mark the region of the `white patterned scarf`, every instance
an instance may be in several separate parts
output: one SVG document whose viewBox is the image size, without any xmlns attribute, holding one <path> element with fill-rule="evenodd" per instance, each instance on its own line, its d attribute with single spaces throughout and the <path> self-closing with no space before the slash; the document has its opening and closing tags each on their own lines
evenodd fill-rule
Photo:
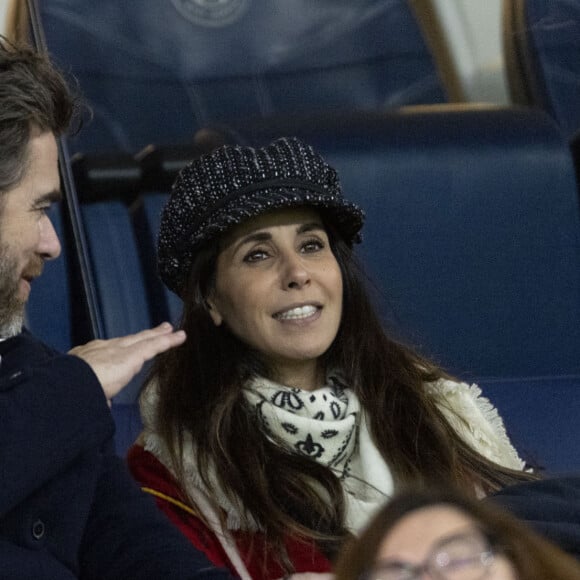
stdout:
<svg viewBox="0 0 580 580">
<path fill-rule="evenodd" d="M 256 378 L 249 383 L 244 392 L 246 399 L 255 407 L 258 420 L 267 434 L 275 441 L 330 468 L 342 483 L 346 502 L 346 527 L 355 532 L 367 523 L 370 517 L 393 494 L 393 482 L 390 470 L 371 440 L 358 399 L 354 393 L 344 385 L 337 374 L 329 374 L 326 385 L 312 392 L 288 387 L 263 378 Z"/>
</svg>

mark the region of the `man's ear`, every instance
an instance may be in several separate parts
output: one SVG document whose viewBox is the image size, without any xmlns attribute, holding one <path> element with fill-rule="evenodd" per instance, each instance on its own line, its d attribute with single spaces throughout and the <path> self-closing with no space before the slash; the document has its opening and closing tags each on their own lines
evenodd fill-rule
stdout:
<svg viewBox="0 0 580 580">
<path fill-rule="evenodd" d="M 223 322 L 223 318 L 220 312 L 212 298 L 208 297 L 205 302 L 208 312 L 216 326 L 220 326 Z"/>
</svg>

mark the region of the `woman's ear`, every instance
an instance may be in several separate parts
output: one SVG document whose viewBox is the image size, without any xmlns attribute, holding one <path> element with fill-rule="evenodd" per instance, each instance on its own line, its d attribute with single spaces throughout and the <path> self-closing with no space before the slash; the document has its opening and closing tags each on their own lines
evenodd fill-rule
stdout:
<svg viewBox="0 0 580 580">
<path fill-rule="evenodd" d="M 212 298 L 208 297 L 205 302 L 208 312 L 216 326 L 220 326 L 223 322 L 223 318 L 220 312 Z"/>
</svg>

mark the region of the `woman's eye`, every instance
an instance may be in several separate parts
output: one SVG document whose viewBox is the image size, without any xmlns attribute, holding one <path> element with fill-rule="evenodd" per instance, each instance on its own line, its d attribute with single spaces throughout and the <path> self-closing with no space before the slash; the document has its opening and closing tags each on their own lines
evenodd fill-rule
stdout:
<svg viewBox="0 0 580 580">
<path fill-rule="evenodd" d="M 248 262 L 250 263 L 260 261 L 266 259 L 268 256 L 267 252 L 264 250 L 257 249 L 259 250 L 254 250 L 250 252 L 244 256 L 244 262 Z"/>
<path fill-rule="evenodd" d="M 320 250 L 324 248 L 326 246 L 325 245 L 321 240 L 317 239 L 313 239 L 307 241 L 303 243 L 302 248 L 303 251 L 308 252 L 315 252 Z"/>
</svg>

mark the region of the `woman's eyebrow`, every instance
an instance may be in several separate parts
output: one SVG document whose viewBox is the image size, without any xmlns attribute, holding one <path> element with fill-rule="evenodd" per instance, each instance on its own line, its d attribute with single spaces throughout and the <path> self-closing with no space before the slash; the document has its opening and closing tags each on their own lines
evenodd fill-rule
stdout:
<svg viewBox="0 0 580 580">
<path fill-rule="evenodd" d="M 265 241 L 270 240 L 273 236 L 268 232 L 255 232 L 245 236 L 239 240 L 238 245 L 242 245 L 247 243 Z"/>
<path fill-rule="evenodd" d="M 272 239 L 272 234 L 267 231 L 257 231 L 244 236 L 235 243 L 233 247 L 233 251 L 236 252 L 244 245 L 251 243 L 268 241 Z M 306 233 L 312 231 L 325 230 L 324 226 L 319 222 L 308 222 L 297 227 L 296 232 L 298 234 Z"/>
<path fill-rule="evenodd" d="M 297 233 L 303 233 L 311 231 L 320 230 L 325 230 L 325 229 L 322 223 L 318 222 L 312 222 L 310 223 L 303 224 L 297 229 Z"/>
<path fill-rule="evenodd" d="M 262 231 L 260 232 L 254 232 L 247 235 L 234 242 L 231 247 L 232 252 L 234 253 L 238 252 L 240 248 L 247 244 L 251 243 L 269 241 L 272 237 L 269 232 Z"/>
</svg>

